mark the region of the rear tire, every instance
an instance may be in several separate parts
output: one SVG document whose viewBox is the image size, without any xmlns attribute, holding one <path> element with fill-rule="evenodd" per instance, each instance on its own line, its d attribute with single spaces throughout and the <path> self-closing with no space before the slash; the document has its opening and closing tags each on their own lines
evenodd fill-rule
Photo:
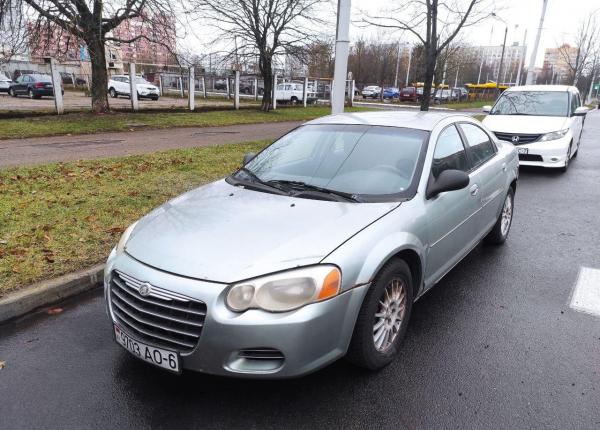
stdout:
<svg viewBox="0 0 600 430">
<path fill-rule="evenodd" d="M 500 245 L 505 242 L 509 234 L 512 223 L 514 208 L 514 191 L 512 187 L 510 187 L 504 202 L 499 218 L 491 231 L 484 239 L 485 244 Z"/>
<path fill-rule="evenodd" d="M 398 354 L 407 330 L 413 303 L 413 282 L 410 269 L 406 262 L 400 259 L 394 259 L 384 265 L 373 281 L 365 297 L 357 319 L 346 358 L 355 365 L 372 370 L 377 370 L 389 365 Z"/>
<path fill-rule="evenodd" d="M 32 89 L 31 88 L 27 91 L 29 92 L 27 93 L 29 98 L 32 99 L 36 98 L 35 97 L 35 96 Z"/>
<path fill-rule="evenodd" d="M 11 97 L 17 97 L 17 95 L 12 88 L 11 89 L 10 87 L 8 92 Z"/>
<path fill-rule="evenodd" d="M 115 89 L 114 88 L 110 88 L 109 90 L 109 94 L 111 98 L 117 98 L 118 94 L 117 94 Z"/>
</svg>

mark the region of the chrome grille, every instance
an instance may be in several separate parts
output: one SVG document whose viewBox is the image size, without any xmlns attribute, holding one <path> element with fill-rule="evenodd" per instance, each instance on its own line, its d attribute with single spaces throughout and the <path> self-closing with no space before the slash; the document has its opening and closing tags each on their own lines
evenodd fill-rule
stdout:
<svg viewBox="0 0 600 430">
<path fill-rule="evenodd" d="M 196 346 L 203 326 L 206 313 L 206 305 L 202 302 L 155 286 L 139 280 L 119 271 L 113 271 L 110 292 L 111 309 L 118 323 L 133 336 L 148 343 L 185 353 L 190 351 Z M 147 293 L 142 296 L 141 291 Z"/>
<path fill-rule="evenodd" d="M 514 145 L 518 145 L 531 143 L 536 141 L 540 138 L 541 134 L 529 134 L 509 133 L 505 133 L 495 132 L 496 137 L 500 140 L 507 141 L 513 143 Z M 518 142 L 513 142 L 513 137 L 518 137 Z"/>
</svg>

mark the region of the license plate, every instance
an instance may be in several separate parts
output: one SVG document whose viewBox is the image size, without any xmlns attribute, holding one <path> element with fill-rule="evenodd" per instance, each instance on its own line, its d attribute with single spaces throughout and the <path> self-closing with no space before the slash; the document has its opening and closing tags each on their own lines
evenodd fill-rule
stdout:
<svg viewBox="0 0 600 430">
<path fill-rule="evenodd" d="M 528 154 L 528 148 L 517 148 L 519 154 Z"/>
<path fill-rule="evenodd" d="M 118 326 L 115 325 L 114 326 L 116 341 L 127 350 L 135 356 L 145 361 L 170 371 L 180 373 L 180 359 L 178 354 L 172 351 L 148 345 L 133 338 L 125 332 Z"/>
</svg>

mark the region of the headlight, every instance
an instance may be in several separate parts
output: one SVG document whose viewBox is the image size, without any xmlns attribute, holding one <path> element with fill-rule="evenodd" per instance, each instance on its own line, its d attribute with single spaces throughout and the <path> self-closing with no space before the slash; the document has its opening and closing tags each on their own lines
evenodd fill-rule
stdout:
<svg viewBox="0 0 600 430">
<path fill-rule="evenodd" d="M 118 255 L 119 254 L 122 253 L 125 249 L 126 244 L 129 239 L 129 238 L 137 223 L 138 222 L 135 222 L 126 229 L 122 235 L 116 247 L 116 251 Z"/>
<path fill-rule="evenodd" d="M 563 137 L 568 133 L 569 129 L 565 129 L 558 131 L 552 132 L 542 135 L 540 139 L 538 140 L 539 142 L 555 140 L 559 139 Z"/>
<path fill-rule="evenodd" d="M 252 308 L 273 312 L 289 311 L 314 302 L 322 301 L 337 295 L 341 285 L 341 273 L 337 267 L 330 265 L 320 265 L 305 268 L 292 270 L 262 277 L 233 285 L 229 290 L 226 301 L 228 306 L 236 312 L 242 312 Z"/>
</svg>

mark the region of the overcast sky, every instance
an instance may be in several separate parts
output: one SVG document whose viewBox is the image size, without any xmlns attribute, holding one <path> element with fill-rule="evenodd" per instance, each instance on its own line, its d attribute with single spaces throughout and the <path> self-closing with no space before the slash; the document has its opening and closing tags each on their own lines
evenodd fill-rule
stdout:
<svg viewBox="0 0 600 430">
<path fill-rule="evenodd" d="M 600 18 L 600 0 L 548 0 L 546 15 L 536 65 L 541 66 L 543 62 L 543 56 L 545 48 L 554 47 L 564 41 L 571 41 L 580 21 L 594 11 L 599 11 L 596 15 Z M 527 30 L 528 60 L 534 41 L 540 18 L 543 0 L 497 0 L 496 4 L 503 9 L 497 14 L 510 24 L 508 32 L 507 43 L 515 41 L 522 43 L 525 29 Z M 490 43 L 490 34 L 492 44 L 502 45 L 503 34 L 505 26 L 502 22 L 495 20 L 489 20 L 479 26 L 466 29 L 462 35 L 463 40 L 475 45 L 486 45 Z M 394 0 L 352 0 L 353 10 L 353 19 L 359 19 L 362 10 L 374 13 L 381 9 L 394 4 Z M 369 30 L 361 29 L 353 25 L 350 38 L 354 39 L 362 33 L 369 34 Z M 518 25 L 516 31 L 514 25 Z"/>
<path fill-rule="evenodd" d="M 543 63 L 544 50 L 549 47 L 555 47 L 565 41 L 571 42 L 580 22 L 594 11 L 599 11 L 596 15 L 600 22 L 600 0 L 549 0 L 536 65 L 540 67 Z M 528 62 L 534 42 L 542 7 L 542 0 L 495 0 L 495 4 L 498 9 L 498 15 L 510 24 L 506 43 L 510 44 L 515 41 L 522 43 L 525 30 L 527 30 Z M 460 36 L 463 41 L 475 45 L 501 44 L 505 25 L 498 20 L 489 19 L 476 27 L 465 28 Z M 216 45 L 208 42 L 213 40 L 212 28 L 202 26 L 195 22 L 183 40 L 182 47 L 198 54 L 215 50 Z M 373 14 L 397 4 L 401 4 L 402 0 L 352 0 L 352 22 L 359 22 L 363 12 Z M 362 28 L 353 23 L 351 30 L 351 41 L 355 41 L 361 35 L 393 40 L 398 39 L 407 40 L 408 34 L 384 34 L 376 28 Z M 335 34 L 335 14 L 338 0 L 333 0 L 324 6 L 323 14 L 332 16 L 331 28 L 323 29 L 331 35 Z"/>
</svg>

